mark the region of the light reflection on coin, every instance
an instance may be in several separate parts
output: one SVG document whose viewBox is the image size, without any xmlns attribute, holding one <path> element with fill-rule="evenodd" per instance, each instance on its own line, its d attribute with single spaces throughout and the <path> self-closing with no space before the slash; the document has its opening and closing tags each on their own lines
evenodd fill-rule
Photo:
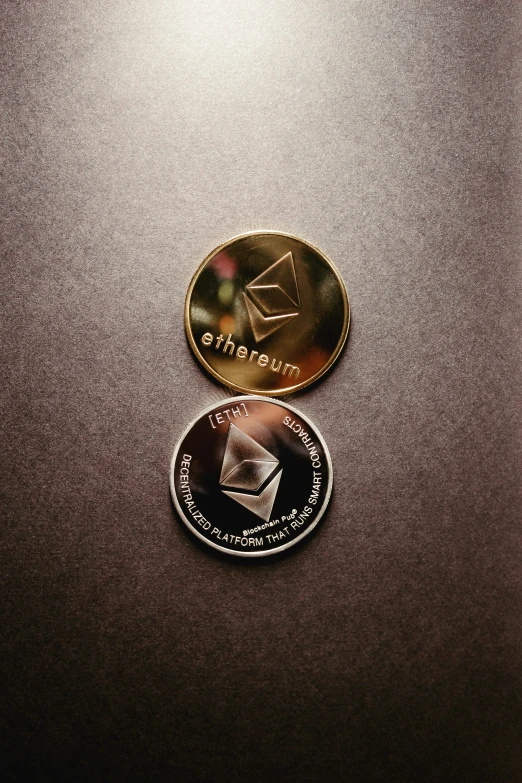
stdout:
<svg viewBox="0 0 522 783">
<path fill-rule="evenodd" d="M 348 333 L 350 316 L 349 303 L 345 287 L 338 271 L 324 254 L 307 242 L 287 234 L 265 231 L 242 235 L 223 244 L 208 256 L 194 275 L 188 290 L 185 309 L 186 332 L 193 351 L 206 370 L 223 383 L 239 391 L 269 395 L 281 395 L 298 390 L 318 379 L 333 363 L 342 349 Z"/>
<path fill-rule="evenodd" d="M 315 426 L 292 407 L 282 402 L 261 397 L 234 397 L 208 408 L 187 428 L 176 447 L 171 464 L 170 486 L 174 504 L 183 521 L 196 536 L 215 548 L 230 554 L 251 557 L 268 555 L 287 549 L 309 534 L 322 517 L 330 498 L 332 486 L 332 467 L 327 447 Z"/>
</svg>

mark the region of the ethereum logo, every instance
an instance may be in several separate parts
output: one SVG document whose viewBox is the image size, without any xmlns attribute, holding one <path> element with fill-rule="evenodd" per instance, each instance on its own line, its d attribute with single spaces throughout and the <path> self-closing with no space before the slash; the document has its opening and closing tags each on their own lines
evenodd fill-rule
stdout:
<svg viewBox="0 0 522 783">
<path fill-rule="evenodd" d="M 221 487 L 227 487 L 231 490 L 221 489 L 225 494 L 251 511 L 265 521 L 269 521 L 282 473 L 282 469 L 266 484 L 267 480 L 271 477 L 280 463 L 273 455 L 235 425 L 231 423 L 228 434 L 219 483 Z"/>
<path fill-rule="evenodd" d="M 299 314 L 300 302 L 294 263 L 292 253 L 288 252 L 246 286 L 247 291 L 243 293 L 255 340 L 259 342 L 278 329 Z"/>
</svg>

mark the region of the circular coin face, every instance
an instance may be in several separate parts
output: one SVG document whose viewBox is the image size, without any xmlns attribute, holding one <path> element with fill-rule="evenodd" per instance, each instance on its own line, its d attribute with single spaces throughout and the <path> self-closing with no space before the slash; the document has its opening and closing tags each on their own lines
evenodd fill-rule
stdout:
<svg viewBox="0 0 522 783">
<path fill-rule="evenodd" d="M 295 391 L 317 380 L 333 363 L 343 347 L 349 328 L 349 303 L 345 287 L 338 271 L 323 253 L 305 241 L 286 234 L 266 231 L 246 234 L 230 240 L 213 251 L 204 261 L 192 279 L 186 298 L 185 323 L 188 339 L 197 358 L 210 373 L 224 384 L 240 391 L 268 395 L 281 395 Z"/>
<path fill-rule="evenodd" d="M 291 547 L 309 533 L 317 525 L 327 506 L 332 490 L 332 469 L 328 449 L 316 428 L 296 410 L 285 403 L 260 397 L 235 397 L 206 409 L 186 430 L 176 448 L 171 465 L 170 486 L 174 504 L 182 519 L 194 534 L 213 547 L 229 554 L 250 557 L 266 556 Z"/>
</svg>

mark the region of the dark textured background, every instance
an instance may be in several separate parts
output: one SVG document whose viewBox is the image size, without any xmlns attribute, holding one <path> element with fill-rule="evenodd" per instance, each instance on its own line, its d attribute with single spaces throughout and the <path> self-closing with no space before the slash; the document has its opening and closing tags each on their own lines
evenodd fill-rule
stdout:
<svg viewBox="0 0 522 783">
<path fill-rule="evenodd" d="M 1 709 L 7 738 L 1 758 L 15 780 L 25 771 L 35 780 L 318 781 L 522 781 L 521 717 L 520 344 L 519 205 L 522 189 L 516 171 L 520 100 L 515 93 L 520 23 L 517 2 L 396 0 L 120 1 L 2 2 L 2 132 L 4 186 L 2 228 L 5 381 L 2 385 L 5 467 L 3 471 Z M 200 371 L 185 343 L 182 312 L 185 290 L 196 265 L 216 245 L 237 233 L 262 227 L 295 233 L 318 245 L 337 263 L 347 284 L 354 314 L 349 343 L 338 365 L 324 381 L 291 401 L 318 425 L 331 450 L 337 483 L 331 508 L 316 536 L 286 557 L 257 563 L 229 561 L 194 541 L 173 513 L 168 492 L 169 460 L 178 436 L 200 409 L 227 393 Z"/>
</svg>

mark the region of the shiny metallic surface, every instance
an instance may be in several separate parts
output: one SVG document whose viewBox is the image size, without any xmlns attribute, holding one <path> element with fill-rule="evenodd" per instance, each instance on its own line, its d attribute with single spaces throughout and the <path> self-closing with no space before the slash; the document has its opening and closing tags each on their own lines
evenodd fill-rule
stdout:
<svg viewBox="0 0 522 783">
<path fill-rule="evenodd" d="M 220 551 L 239 556 L 256 557 L 274 554 L 293 546 L 313 530 L 323 515 L 330 498 L 333 478 L 331 461 L 327 447 L 315 426 L 294 408 L 282 402 L 258 397 L 234 397 L 204 410 L 182 435 L 172 458 L 170 480 L 172 499 L 179 514 L 189 529 L 199 538 Z"/>
<path fill-rule="evenodd" d="M 214 250 L 202 263 L 190 283 L 185 304 L 185 323 L 188 339 L 195 354 L 206 370 L 223 383 L 239 391 L 269 395 L 281 395 L 301 389 L 321 377 L 338 357 L 348 334 L 350 315 L 349 301 L 342 278 L 330 260 L 319 250 L 307 242 L 288 234 L 268 231 L 245 234 L 230 240 Z"/>
<path fill-rule="evenodd" d="M 2 40 L 2 355 L 2 674 L 2 770 L 6 781 L 127 781 L 259 783 L 520 783 L 522 779 L 522 527 L 522 404 L 521 45 L 522 4 L 517 0 L 88 0 L 4 0 L 0 5 Z M 328 445 L 335 469 L 335 492 L 317 530 L 286 554 L 250 559 L 224 555 L 196 539 L 174 513 L 166 478 L 179 435 L 204 408 L 227 397 L 224 385 L 204 375 L 185 338 L 182 310 L 189 281 L 208 252 L 229 237 L 268 226 L 309 239 L 332 259 L 346 281 L 353 315 L 346 347 L 330 373 L 290 402 L 317 423 Z"/>
</svg>

